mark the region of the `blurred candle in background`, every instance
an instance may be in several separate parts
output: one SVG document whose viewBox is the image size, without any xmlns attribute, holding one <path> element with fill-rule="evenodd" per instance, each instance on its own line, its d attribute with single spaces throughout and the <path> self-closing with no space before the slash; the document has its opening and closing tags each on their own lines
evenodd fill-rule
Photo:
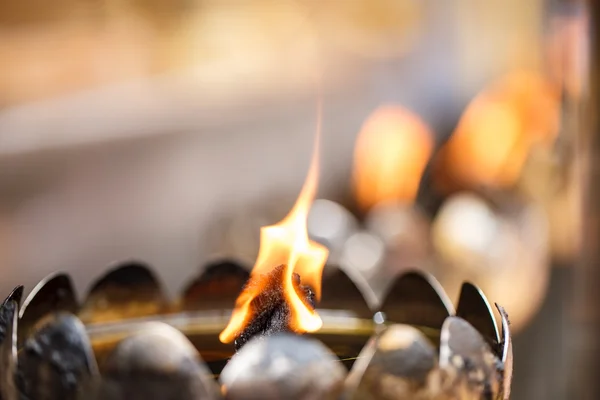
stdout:
<svg viewBox="0 0 600 400">
<path fill-rule="evenodd" d="M 517 71 L 505 75 L 493 82 L 474 98 L 464 112 L 455 131 L 440 153 L 435 165 L 436 184 L 445 192 L 463 188 L 471 188 L 481 186 L 500 188 L 507 188 L 513 186 L 519 178 L 533 146 L 550 146 L 558 135 L 560 119 L 560 100 L 558 88 L 551 84 L 544 76 L 534 72 L 524 71 Z"/>
<path fill-rule="evenodd" d="M 423 172 L 432 153 L 434 142 L 433 135 L 428 126 L 416 115 L 403 107 L 395 105 L 386 105 L 375 110 L 362 126 L 355 148 L 353 172 L 353 183 L 356 200 L 361 210 L 366 211 L 379 203 L 396 201 L 412 203 L 416 196 Z"/>
</svg>

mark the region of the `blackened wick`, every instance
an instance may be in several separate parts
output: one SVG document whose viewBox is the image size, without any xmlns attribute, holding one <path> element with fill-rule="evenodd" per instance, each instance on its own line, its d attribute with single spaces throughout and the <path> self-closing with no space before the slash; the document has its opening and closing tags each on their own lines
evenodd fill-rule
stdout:
<svg viewBox="0 0 600 400">
<path fill-rule="evenodd" d="M 294 332 L 291 326 L 291 312 L 290 305 L 287 303 L 284 291 L 284 282 L 286 269 L 286 265 L 282 264 L 257 279 L 263 287 L 259 295 L 254 298 L 251 303 L 249 309 L 250 314 L 247 324 L 244 328 L 236 337 L 234 343 L 236 351 L 256 335 L 267 336 L 282 332 Z M 314 310 L 315 306 L 315 295 L 313 290 L 309 286 L 301 284 L 301 278 L 299 274 L 293 272 L 292 279 L 292 283 L 298 297 L 308 306 Z M 246 290 L 258 283 L 251 277 L 243 290 Z"/>
</svg>

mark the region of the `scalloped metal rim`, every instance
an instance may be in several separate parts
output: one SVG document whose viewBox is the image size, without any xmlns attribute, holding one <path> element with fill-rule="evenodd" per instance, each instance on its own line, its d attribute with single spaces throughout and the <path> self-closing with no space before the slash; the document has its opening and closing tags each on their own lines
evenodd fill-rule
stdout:
<svg viewBox="0 0 600 400">
<path fill-rule="evenodd" d="M 229 320 L 232 309 L 217 309 L 202 311 L 182 311 L 178 310 L 137 318 L 129 318 L 113 322 L 87 323 L 85 328 L 93 348 L 100 346 L 110 349 L 118 342 L 137 330 L 145 327 L 148 322 L 159 321 L 176 328 L 189 338 L 208 337 L 212 340 L 225 326 Z M 386 324 L 377 323 L 372 319 L 358 318 L 349 310 L 317 309 L 323 321 L 323 328 L 314 335 L 323 339 L 326 344 L 331 339 L 338 339 L 342 337 L 364 337 L 364 344 Z M 503 392 L 505 400 L 510 390 L 512 374 L 512 346 L 507 315 L 503 308 L 495 304 L 502 320 L 502 341 L 491 349 L 501 362 L 504 372 Z M 436 293 L 440 301 L 439 305 L 443 306 L 450 316 L 457 316 L 457 312 L 439 283 L 432 275 L 413 269 L 409 274 L 416 274 L 431 287 L 432 291 Z M 41 292 L 45 284 L 63 273 L 56 272 L 43 279 L 27 297 L 18 311 L 19 320 L 27 306 L 32 303 L 36 295 Z M 495 317 L 489 304 L 481 290 L 468 282 L 479 296 L 479 303 L 486 306 L 479 310 L 488 310 L 482 316 L 490 319 L 497 332 Z M 429 337 L 439 337 L 442 327 L 438 328 L 412 325 Z M 391 294 L 387 293 L 380 306 L 372 310 L 375 315 Z M 399 274 L 394 280 L 399 281 L 405 274 Z M 119 266 L 111 268 L 111 272 L 118 270 Z M 148 267 L 151 276 L 156 277 L 152 270 Z M 18 292 L 18 286 L 9 297 Z M 98 280 L 103 279 L 107 274 L 103 274 Z M 157 287 L 162 287 L 157 279 Z M 347 276 L 354 282 L 352 276 Z"/>
</svg>

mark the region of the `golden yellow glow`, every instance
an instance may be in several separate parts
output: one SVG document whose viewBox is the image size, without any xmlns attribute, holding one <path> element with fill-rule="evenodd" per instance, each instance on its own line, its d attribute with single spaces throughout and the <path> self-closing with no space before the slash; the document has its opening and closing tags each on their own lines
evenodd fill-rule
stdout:
<svg viewBox="0 0 600 400">
<path fill-rule="evenodd" d="M 329 253 L 326 247 L 308 239 L 307 220 L 310 207 L 315 197 L 318 185 L 321 119 L 319 115 L 317 132 L 311 165 L 305 182 L 301 192 L 294 206 L 287 216 L 277 224 L 261 228 L 259 253 L 251 275 L 249 283 L 236 300 L 236 305 L 228 325 L 220 334 L 219 339 L 224 343 L 230 343 L 247 325 L 251 316 L 250 307 L 252 301 L 264 288 L 262 277 L 276 267 L 285 264 L 285 273 L 283 281 L 283 287 L 285 299 L 290 307 L 290 328 L 296 332 L 314 332 L 321 328 L 322 322 L 318 314 L 307 305 L 298 295 L 293 285 L 292 276 L 294 272 L 299 274 L 303 282 L 314 290 L 316 299 L 320 300 L 322 271 Z"/>
<path fill-rule="evenodd" d="M 399 106 L 383 106 L 374 111 L 362 127 L 355 147 L 353 179 L 355 195 L 359 206 L 365 211 L 382 202 L 395 201 L 413 201 L 417 193 L 422 175 L 433 150 L 434 143 L 433 136 L 429 129 L 421 119 L 409 111 Z"/>
<path fill-rule="evenodd" d="M 463 186 L 482 185 L 505 187 L 514 184 L 519 177 L 533 146 L 553 144 L 558 132 L 560 120 L 558 90 L 543 77 L 534 73 L 519 71 L 507 75 L 492 84 L 472 101 L 463 114 L 455 132 L 442 150 L 436 164 L 436 178 L 442 177 L 453 182 L 437 182 L 450 189 L 458 189 Z"/>
</svg>

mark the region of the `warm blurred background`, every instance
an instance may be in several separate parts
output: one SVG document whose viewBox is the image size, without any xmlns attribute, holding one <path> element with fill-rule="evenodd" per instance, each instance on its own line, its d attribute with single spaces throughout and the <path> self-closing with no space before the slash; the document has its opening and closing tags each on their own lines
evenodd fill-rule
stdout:
<svg viewBox="0 0 600 400">
<path fill-rule="evenodd" d="M 309 222 L 310 234 L 331 248 L 330 263 L 362 273 L 376 290 L 384 293 L 388 277 L 413 266 L 433 272 L 455 301 L 463 279 L 478 283 L 491 301 L 498 301 L 509 311 L 516 336 L 514 399 L 555 399 L 564 398 L 566 298 L 579 248 L 579 200 L 578 163 L 574 153 L 581 99 L 586 90 L 586 11 L 577 2 L 554 0 L 144 0 L 0 0 L 0 290 L 6 292 L 19 282 L 29 289 L 47 273 L 58 270 L 70 271 L 81 293 L 112 261 L 140 257 L 155 266 L 172 295 L 208 260 L 225 255 L 252 263 L 258 250 L 258 228 L 279 221 L 296 198 L 309 162 L 315 128 L 317 97 L 323 97 L 323 149 L 320 192 Z"/>
</svg>

